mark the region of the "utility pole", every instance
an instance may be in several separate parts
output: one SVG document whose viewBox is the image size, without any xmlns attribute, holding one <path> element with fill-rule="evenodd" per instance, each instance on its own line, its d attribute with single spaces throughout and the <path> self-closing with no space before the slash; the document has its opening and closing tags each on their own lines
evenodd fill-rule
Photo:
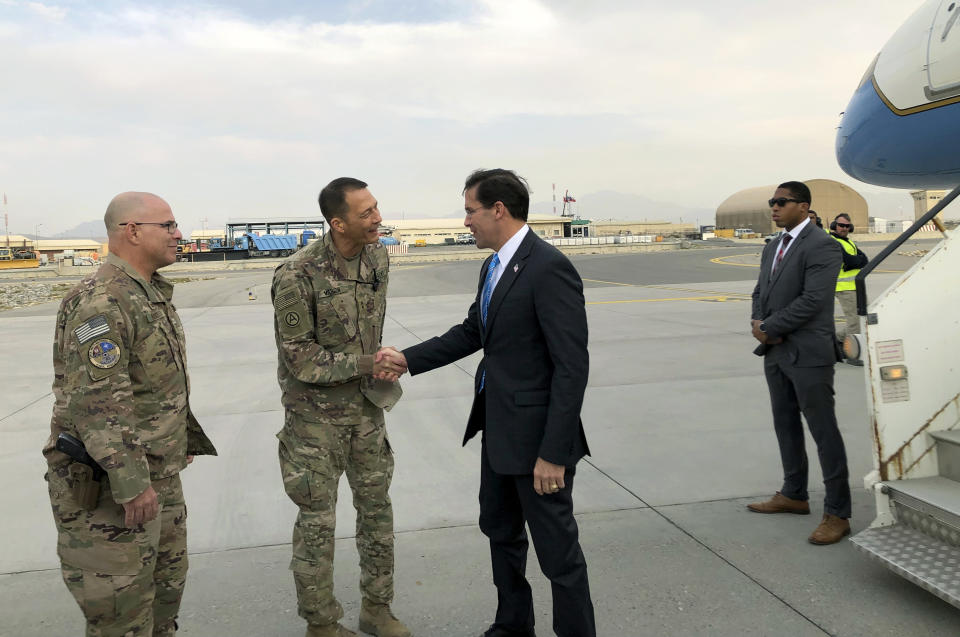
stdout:
<svg viewBox="0 0 960 637">
<path fill-rule="evenodd" d="M 7 197 L 5 193 L 3 194 L 4 216 L 5 225 L 6 241 L 6 246 L 9 250 L 10 245 L 9 226 L 8 210 L 8 206 Z"/>
<path fill-rule="evenodd" d="M 197 242 L 196 246 L 200 251 L 202 248 L 203 242 L 207 242 L 209 247 L 209 240 L 205 233 L 205 225 L 209 218 L 205 217 L 200 220 L 202 232 L 201 236 Z"/>
</svg>

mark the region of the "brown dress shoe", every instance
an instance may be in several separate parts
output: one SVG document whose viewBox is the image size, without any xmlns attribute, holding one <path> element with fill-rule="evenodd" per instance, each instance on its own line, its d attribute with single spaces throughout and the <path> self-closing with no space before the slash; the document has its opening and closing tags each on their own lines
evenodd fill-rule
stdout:
<svg viewBox="0 0 960 637">
<path fill-rule="evenodd" d="M 809 542 L 816 545 L 826 545 L 838 542 L 845 536 L 850 534 L 850 525 L 848 520 L 831 514 L 824 514 L 822 521 L 812 534 L 808 537 Z"/>
<path fill-rule="evenodd" d="M 747 507 L 751 511 L 759 513 L 791 513 L 805 515 L 810 514 L 809 503 L 806 501 L 796 500 L 788 498 L 777 491 L 774 496 L 768 501 L 748 504 Z"/>
</svg>

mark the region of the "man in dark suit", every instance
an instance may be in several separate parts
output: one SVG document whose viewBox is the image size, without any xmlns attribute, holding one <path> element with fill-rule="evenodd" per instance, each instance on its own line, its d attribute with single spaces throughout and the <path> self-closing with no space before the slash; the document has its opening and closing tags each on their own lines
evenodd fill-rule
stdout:
<svg viewBox="0 0 960 637">
<path fill-rule="evenodd" d="M 479 528 L 489 538 L 494 582 L 499 594 L 495 621 L 483 637 L 525 637 L 535 635 L 531 590 L 525 576 L 528 542 L 524 524 L 528 524 L 542 571 L 552 581 L 554 630 L 560 637 L 594 637 L 596 632 L 585 559 L 581 550 L 573 508 L 572 493 L 576 462 L 589 451 L 579 416 L 588 375 L 587 326 L 581 279 L 568 258 L 538 237 L 526 225 L 530 196 L 525 182 L 510 170 L 479 170 L 469 176 L 464 187 L 465 226 L 473 232 L 477 247 L 495 250 L 481 268 L 476 298 L 463 322 L 440 335 L 401 352 L 412 375 L 439 368 L 482 349 L 485 354 L 475 373 L 475 395 L 463 442 L 482 432 Z"/>
<path fill-rule="evenodd" d="M 753 512 L 810 514 L 807 487 L 808 469 L 801 412 L 816 443 L 826 491 L 822 522 L 807 540 L 814 544 L 833 544 L 850 533 L 851 500 L 845 451 L 834 410 L 834 365 L 840 358 L 834 335 L 834 290 L 842 259 L 838 243 L 808 220 L 811 198 L 809 188 L 801 182 L 790 181 L 780 185 L 769 202 L 774 222 L 784 230 L 780 240 L 767 244 L 762 255 L 759 279 L 752 296 L 752 334 L 760 343 L 754 353 L 764 357 L 764 366 L 784 473 L 783 487 L 768 501 L 749 504 L 748 508 Z"/>
</svg>

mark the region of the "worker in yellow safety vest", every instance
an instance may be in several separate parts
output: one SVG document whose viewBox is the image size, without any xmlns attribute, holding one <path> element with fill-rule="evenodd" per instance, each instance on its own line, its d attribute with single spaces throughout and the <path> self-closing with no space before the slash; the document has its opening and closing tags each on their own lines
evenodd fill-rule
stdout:
<svg viewBox="0 0 960 637">
<path fill-rule="evenodd" d="M 842 343 L 847 335 L 860 333 L 860 327 L 859 318 L 857 314 L 855 278 L 859 272 L 868 262 L 868 258 L 848 236 L 855 230 L 850 215 L 840 212 L 830 224 L 830 234 L 841 246 L 843 250 L 843 263 L 838 278 L 836 289 L 836 296 L 844 315 L 844 325 L 836 329 L 837 340 Z M 848 359 L 847 362 L 854 365 L 862 365 L 862 361 Z"/>
</svg>

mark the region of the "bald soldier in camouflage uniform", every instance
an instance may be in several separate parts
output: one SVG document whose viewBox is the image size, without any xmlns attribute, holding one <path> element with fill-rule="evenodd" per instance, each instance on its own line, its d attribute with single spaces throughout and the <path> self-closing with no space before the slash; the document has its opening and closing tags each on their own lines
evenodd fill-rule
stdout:
<svg viewBox="0 0 960 637">
<path fill-rule="evenodd" d="M 356 541 L 360 558 L 362 603 L 359 629 L 380 637 L 408 637 L 411 633 L 391 613 L 394 562 L 392 505 L 388 494 L 394 463 L 382 413 L 398 401 L 402 391 L 396 380 L 402 371 L 388 360 L 376 361 L 385 315 L 388 275 L 387 251 L 378 241 L 379 213 L 377 203 L 362 181 L 341 177 L 324 188 L 319 197 L 321 210 L 331 229 L 320 239 L 285 261 L 274 273 L 272 290 L 279 361 L 278 372 L 286 423 L 278 435 L 281 472 L 287 494 L 300 510 L 293 530 L 293 554 L 291 565 L 297 590 L 299 614 L 308 621 L 307 637 L 339 637 L 357 635 L 338 623 L 344 613 L 333 592 L 334 532 L 338 482 L 346 471 L 356 511 Z"/>
<path fill-rule="evenodd" d="M 112 199 L 105 216 L 111 253 L 97 272 L 83 280 L 64 297 L 57 315 L 54 352 L 54 404 L 50 437 L 42 451 L 48 462 L 46 477 L 59 540 L 57 548 L 65 583 L 86 616 L 88 636 L 173 636 L 187 570 L 186 511 L 179 475 L 195 454 L 217 454 L 189 408 L 184 333 L 171 299 L 173 285 L 154 271 L 175 261 L 177 240 L 181 237 L 169 206 L 161 198 L 145 193 L 124 193 Z M 88 454 L 106 473 L 99 483 L 87 479 L 87 486 L 100 491 L 84 505 L 77 489 L 85 483 L 85 467 L 54 448 L 61 432 L 82 441 Z"/>
</svg>

